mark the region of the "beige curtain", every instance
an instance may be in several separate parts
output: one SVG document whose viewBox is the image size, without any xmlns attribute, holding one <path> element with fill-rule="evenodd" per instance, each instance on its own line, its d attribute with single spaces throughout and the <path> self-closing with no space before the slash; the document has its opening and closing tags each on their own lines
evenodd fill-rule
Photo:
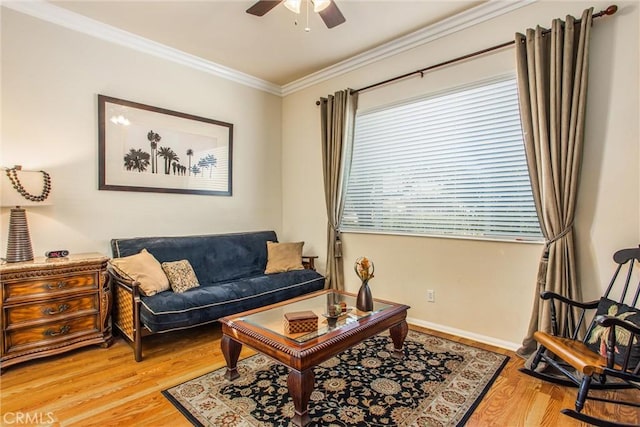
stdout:
<svg viewBox="0 0 640 427">
<path fill-rule="evenodd" d="M 542 291 L 549 290 L 573 299 L 581 300 L 581 290 L 577 278 L 573 228 L 583 145 L 587 88 L 589 35 L 592 22 L 592 9 L 584 10 L 579 27 L 573 17 L 567 15 L 566 22 L 555 19 L 549 32 L 540 28 L 526 30 L 526 35 L 516 34 L 517 74 L 521 116 L 527 161 L 537 213 L 546 242 L 546 246 L 541 258 L 532 314 L 528 332 L 518 353 L 525 358 L 536 350 L 533 334 L 536 330 L 551 332 L 550 312 L 539 296 Z M 563 326 L 570 317 L 569 313 L 558 313 L 558 323 Z"/>
<path fill-rule="evenodd" d="M 327 234 L 326 288 L 344 290 L 344 274 L 342 258 L 342 245 L 340 233 L 338 227 L 342 209 L 342 178 L 344 166 L 348 164 L 346 152 L 350 144 L 348 142 L 352 137 L 357 101 L 357 93 L 353 94 L 347 89 L 321 99 L 321 113 L 322 155 L 325 198 L 328 221 Z"/>
</svg>

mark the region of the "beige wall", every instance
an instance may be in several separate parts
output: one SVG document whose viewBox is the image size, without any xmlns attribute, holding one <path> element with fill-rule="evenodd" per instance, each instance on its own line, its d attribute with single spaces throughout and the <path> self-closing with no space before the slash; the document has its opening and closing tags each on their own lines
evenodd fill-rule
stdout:
<svg viewBox="0 0 640 427">
<path fill-rule="evenodd" d="M 538 258 L 543 246 L 536 244 L 363 234 L 346 234 L 343 239 L 347 289 L 357 291 L 358 281 L 351 271 L 354 260 L 361 255 L 369 256 L 376 263 L 376 277 L 371 283 L 374 296 L 396 300 L 413 306 L 408 315 L 414 322 L 509 347 L 517 347 L 526 331 L 531 308 Z M 580 274 L 587 299 L 599 296 L 611 273 L 611 254 L 619 248 L 640 244 L 640 195 L 638 191 L 640 148 L 638 121 L 639 115 L 638 2 L 621 2 L 619 11 L 614 17 L 594 23 L 592 35 L 588 120 L 576 227 Z M 323 257 L 325 253 L 326 216 L 322 187 L 319 132 L 319 111 L 314 102 L 320 97 L 348 87 L 357 88 L 512 39 L 514 33 L 539 24 L 547 27 L 552 19 L 569 14 L 579 17 L 583 9 L 592 6 L 598 11 L 607 7 L 609 2 L 535 2 L 511 13 L 294 93 L 283 99 L 283 231 L 286 236 L 306 235 L 309 247 Z M 480 78 L 505 71 L 489 65 L 504 61 L 504 52 L 489 58 L 478 59 L 425 76 L 423 80 L 389 86 L 376 94 L 363 94 L 369 103 L 375 97 L 395 96 L 402 92 L 419 94 L 448 87 L 453 76 L 462 80 Z M 436 303 L 426 302 L 426 289 L 435 289 Z M 513 69 L 512 58 L 507 68 Z"/>
<path fill-rule="evenodd" d="M 320 155 L 318 98 L 347 87 L 356 88 L 511 39 L 513 33 L 569 13 L 578 16 L 585 7 L 605 8 L 609 2 L 536 2 L 509 14 L 291 94 L 284 99 L 69 30 L 2 8 L 2 95 L 0 165 L 20 163 L 29 168 L 42 168 L 53 173 L 55 206 L 29 210 L 29 221 L 36 255 L 53 248 L 109 253 L 108 241 L 112 237 L 171 234 L 175 235 L 276 228 L 282 240 L 305 240 L 305 252 L 321 255 L 320 268 L 325 268 L 326 222 Z M 411 321 L 510 347 L 518 346 L 528 322 L 540 245 L 421 237 L 350 234 L 344 236 L 347 286 L 355 292 L 358 282 L 350 267 L 357 256 L 366 255 L 376 262 L 376 277 L 372 283 L 374 295 L 411 304 Z M 618 248 L 636 245 L 640 242 L 640 180 L 638 2 L 621 2 L 619 13 L 593 26 L 587 136 L 576 227 L 580 272 L 587 297 L 596 297 L 611 271 L 611 253 Z M 233 197 L 218 197 L 103 191 L 97 191 L 97 93 L 234 123 Z M 363 95 L 363 102 L 416 90 L 427 92 L 448 86 L 451 78 L 473 79 L 506 71 L 509 51 L 432 74 L 420 80 Z M 2 209 L 0 252 L 5 254 L 8 213 Z M 426 303 L 426 289 L 435 289 L 436 303 Z"/>
<path fill-rule="evenodd" d="M 52 173 L 54 206 L 28 209 L 28 217 L 35 254 L 40 256 L 48 249 L 67 249 L 73 252 L 97 251 L 110 254 L 109 240 L 114 237 L 193 234 L 281 228 L 281 98 L 152 56 L 54 25 L 2 7 L 2 120 L 1 165 L 21 164 L 26 168 L 44 169 Z M 98 191 L 97 94 L 106 95 L 227 122 L 234 123 L 233 168 L 233 197 L 225 197 L 110 191 Z M 8 210 L 2 209 L 1 254 L 5 253 Z"/>
</svg>

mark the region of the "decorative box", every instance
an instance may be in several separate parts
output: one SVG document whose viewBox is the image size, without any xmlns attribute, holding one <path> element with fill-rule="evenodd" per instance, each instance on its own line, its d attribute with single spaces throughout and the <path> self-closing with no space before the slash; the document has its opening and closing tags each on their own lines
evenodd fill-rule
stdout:
<svg viewBox="0 0 640 427">
<path fill-rule="evenodd" d="M 302 311 L 298 312 L 284 313 L 284 331 L 289 334 L 316 331 L 318 328 L 318 316 L 312 311 Z"/>
</svg>

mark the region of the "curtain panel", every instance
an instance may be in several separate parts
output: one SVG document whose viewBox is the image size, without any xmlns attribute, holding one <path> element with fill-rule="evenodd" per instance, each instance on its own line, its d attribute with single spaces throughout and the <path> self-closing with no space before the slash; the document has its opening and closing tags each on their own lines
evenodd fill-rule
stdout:
<svg viewBox="0 0 640 427">
<path fill-rule="evenodd" d="M 327 229 L 327 244 L 326 281 L 325 288 L 344 290 L 344 273 L 342 257 L 342 244 L 339 226 L 343 205 L 343 175 L 350 162 L 346 153 L 350 153 L 350 147 L 353 136 L 353 130 L 358 93 L 351 94 L 349 88 L 321 99 L 321 132 L 322 158 L 325 198 L 328 222 Z"/>
<path fill-rule="evenodd" d="M 537 214 L 546 244 L 540 260 L 538 278 L 535 288 L 534 304 L 527 334 L 517 354 L 527 357 L 535 351 L 536 345 L 533 334 L 537 329 L 551 333 L 551 321 L 548 308 L 539 296 L 542 291 L 552 291 L 575 300 L 583 300 L 577 275 L 573 228 L 583 147 L 588 75 L 589 40 L 593 9 L 587 9 L 582 15 L 579 27 L 574 17 L 567 16 L 565 22 L 559 19 L 554 20 L 550 31 L 539 28 L 526 30 L 526 35 L 516 33 L 516 59 L 520 109 L 527 162 Z M 571 321 L 572 313 L 558 313 L 558 324 L 563 325 Z"/>
</svg>

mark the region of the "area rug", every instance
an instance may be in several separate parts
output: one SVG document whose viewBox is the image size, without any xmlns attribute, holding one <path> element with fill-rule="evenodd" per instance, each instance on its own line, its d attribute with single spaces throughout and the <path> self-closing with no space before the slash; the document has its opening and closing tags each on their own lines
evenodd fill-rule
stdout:
<svg viewBox="0 0 640 427">
<path fill-rule="evenodd" d="M 400 359 L 392 356 L 393 346 L 388 333 L 375 336 L 327 361 L 315 368 L 315 388 L 311 396 L 309 408 L 312 426 L 463 426 L 510 357 L 415 331 L 409 331 L 404 348 L 404 357 Z M 164 395 L 196 426 L 289 426 L 294 411 L 287 387 L 288 369 L 265 356 L 258 354 L 238 362 L 239 378 L 232 382 L 224 379 L 225 367 L 163 391 Z"/>
</svg>

